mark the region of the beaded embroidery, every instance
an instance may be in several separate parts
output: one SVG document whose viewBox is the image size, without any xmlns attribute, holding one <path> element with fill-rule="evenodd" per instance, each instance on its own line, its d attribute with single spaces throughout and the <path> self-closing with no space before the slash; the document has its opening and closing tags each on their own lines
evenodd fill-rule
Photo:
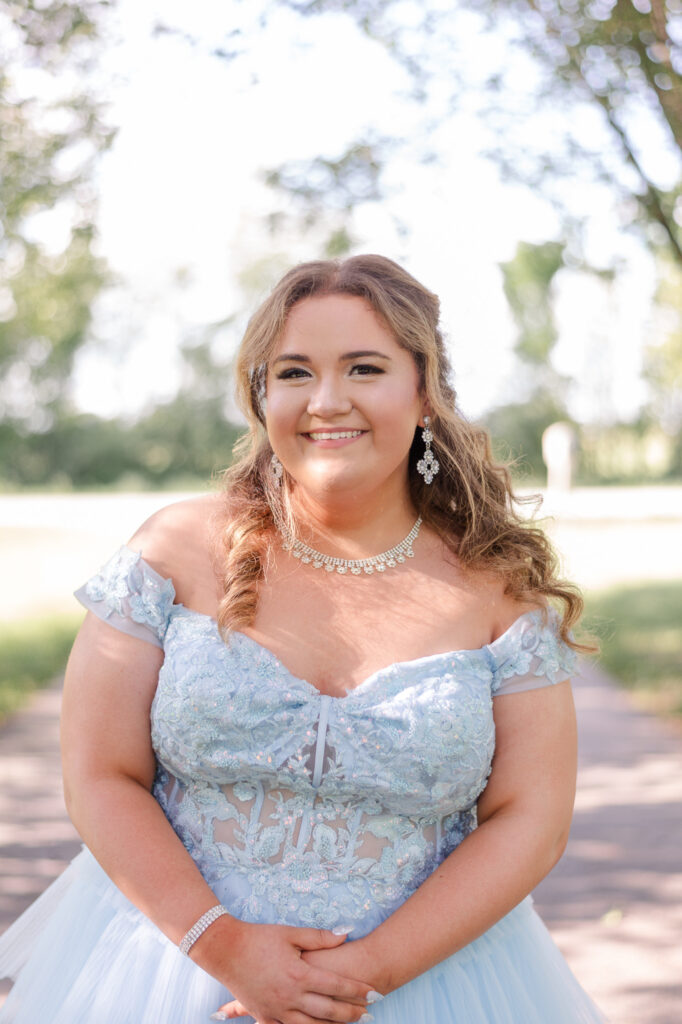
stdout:
<svg viewBox="0 0 682 1024">
<path fill-rule="evenodd" d="M 291 674 L 272 652 L 238 631 L 225 644 L 213 619 L 173 603 L 174 588 L 126 547 L 85 588 L 88 607 L 120 629 L 126 616 L 149 629 L 151 637 L 163 642 L 165 658 L 151 712 L 152 740 L 159 765 L 153 791 L 172 825 L 220 900 L 241 919 L 326 927 L 357 922 L 356 936 L 377 923 L 403 902 L 476 825 L 476 802 L 486 784 L 494 750 L 492 694 L 515 682 L 522 686 L 551 684 L 569 677 L 575 656 L 556 636 L 556 623 L 539 612 L 525 613 L 501 638 L 481 650 L 457 651 L 390 665 L 378 671 L 342 699 L 321 695 L 313 685 Z"/>
</svg>

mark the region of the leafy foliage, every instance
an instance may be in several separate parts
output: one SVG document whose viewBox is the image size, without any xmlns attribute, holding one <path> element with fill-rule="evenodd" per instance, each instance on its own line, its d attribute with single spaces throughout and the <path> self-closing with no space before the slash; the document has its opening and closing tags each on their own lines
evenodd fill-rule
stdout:
<svg viewBox="0 0 682 1024">
<path fill-rule="evenodd" d="M 542 389 L 530 394 L 526 400 L 502 405 L 488 413 L 484 421 L 493 441 L 493 449 L 497 458 L 505 462 L 511 462 L 516 479 L 529 479 L 538 483 L 544 480 L 546 472 L 542 454 L 542 434 L 550 424 L 567 418 L 565 410 L 560 401 L 547 391 Z"/>
<path fill-rule="evenodd" d="M 11 443 L 3 446 L 3 437 L 0 429 L 1 487 L 12 489 L 23 487 L 80 488 L 125 487 L 129 489 L 165 489 L 169 487 L 205 487 L 213 475 L 229 465 L 233 446 L 240 432 L 237 427 L 224 421 L 221 404 L 180 395 L 170 402 L 158 406 L 138 423 L 104 419 L 88 414 L 63 414 L 49 432 L 11 439 Z"/>
<path fill-rule="evenodd" d="M 518 355 L 527 362 L 539 367 L 547 364 L 553 347 L 557 339 L 557 332 L 554 320 L 551 290 L 554 277 L 563 265 L 564 243 L 548 242 L 538 245 L 520 241 L 513 259 L 501 265 L 504 281 L 504 291 L 519 330 L 515 348 Z"/>
<path fill-rule="evenodd" d="M 408 6 L 400 0 L 274 0 L 308 17 L 345 11 L 368 36 L 383 43 L 392 55 L 411 72 L 417 96 L 427 97 L 434 81 L 442 92 L 449 82 L 449 112 L 466 102 L 477 106 L 494 139 L 488 150 L 508 177 L 543 190 L 579 230 L 581 213 L 571 198 L 576 174 L 610 184 L 625 222 L 639 223 L 655 245 L 665 240 L 674 259 L 682 262 L 682 231 L 679 211 L 682 194 L 682 35 L 679 30 L 680 0 L 474 0 L 445 5 L 435 0 Z M 647 153 L 652 133 L 657 137 L 657 149 L 667 147 L 676 170 L 664 174 Z M 529 123 L 537 123 L 538 114 L 544 114 L 546 129 L 540 138 L 529 132 Z M 481 60 L 472 60 L 468 50 L 473 33 L 479 41 Z M 500 39 L 507 41 L 499 61 L 489 60 Z M 584 138 L 585 113 L 591 114 L 589 138 Z"/>
<path fill-rule="evenodd" d="M 300 234 L 323 226 L 325 233 L 321 239 L 321 253 L 328 258 L 341 257 L 349 253 L 356 243 L 349 224 L 354 209 L 363 203 L 380 201 L 384 194 L 382 174 L 390 149 L 390 140 L 365 139 L 351 143 L 338 157 L 329 158 L 321 156 L 309 161 L 293 161 L 265 172 L 265 182 L 279 198 L 281 207 L 268 215 L 268 225 L 271 236 L 281 235 L 293 231 Z"/>
<path fill-rule="evenodd" d="M 679 31 L 679 0 L 530 0 L 477 0 L 477 9 L 484 10 L 490 22 L 500 13 L 513 20 L 518 29 L 517 42 L 530 53 L 542 70 L 541 93 L 551 101 L 586 102 L 600 112 L 609 130 L 618 164 L 614 164 L 593 148 L 584 147 L 574 135 L 575 156 L 587 158 L 600 177 L 610 182 L 622 198 L 634 199 L 633 211 L 644 223 L 660 227 L 675 258 L 682 261 L 682 235 L 675 211 L 682 195 L 679 154 L 682 149 L 682 36 Z M 653 123 L 658 129 L 660 143 L 678 151 L 676 181 L 667 182 L 654 162 L 646 157 L 648 130 Z M 560 167 L 550 158 L 548 168 L 570 174 L 570 164 Z"/>
<path fill-rule="evenodd" d="M 663 269 L 658 292 L 658 317 L 660 325 L 660 338 L 647 348 L 645 355 L 645 373 L 654 396 L 654 411 L 670 434 L 677 436 L 677 454 L 676 459 L 679 472 L 682 473 L 682 268 L 670 261 Z"/>
<path fill-rule="evenodd" d="M 85 76 L 96 55 L 100 21 L 110 5 L 106 0 L 32 2 L 28 0 L 0 0 L 0 327 L 0 422 L 23 432 L 47 429 L 58 410 L 75 353 L 87 337 L 94 299 L 107 279 L 106 267 L 93 251 L 95 202 L 92 177 L 97 156 L 112 143 L 113 133 L 105 123 L 101 102 L 87 90 Z"/>
</svg>

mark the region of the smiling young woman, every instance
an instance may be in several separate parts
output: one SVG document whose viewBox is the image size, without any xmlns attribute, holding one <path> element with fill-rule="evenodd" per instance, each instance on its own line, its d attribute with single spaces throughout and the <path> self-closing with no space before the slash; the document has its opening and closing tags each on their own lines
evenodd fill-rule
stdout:
<svg viewBox="0 0 682 1024">
<path fill-rule="evenodd" d="M 364 298 L 339 294 L 308 298 L 293 308 L 269 362 L 266 383 L 266 431 L 274 452 L 296 482 L 296 492 L 319 497 L 324 505 L 342 500 L 345 493 L 357 507 L 358 517 L 373 523 L 380 508 L 412 517 L 407 479 L 408 454 L 417 428 L 428 408 L 415 363 L 410 353 L 401 347 Z"/>
<path fill-rule="evenodd" d="M 583 606 L 575 588 L 557 578 L 553 553 L 544 534 L 517 514 L 506 469 L 492 463 L 487 437 L 458 414 L 439 326 L 437 298 L 395 263 L 375 255 L 303 264 L 286 275 L 249 323 L 237 363 L 238 391 L 249 425 L 221 494 L 170 506 L 151 519 L 77 595 L 90 611 L 69 660 L 62 721 L 67 806 L 88 847 L 53 887 L 0 941 L 0 968 L 19 979 L 0 1015 L 0 1023 L 191 1024 L 246 1015 L 260 1024 L 317 1024 L 375 1019 L 381 1024 L 598 1024 L 603 1018 L 577 984 L 533 909 L 528 894 L 561 855 L 570 823 L 575 779 L 575 726 L 569 679 L 577 645 L 570 632 Z"/>
</svg>

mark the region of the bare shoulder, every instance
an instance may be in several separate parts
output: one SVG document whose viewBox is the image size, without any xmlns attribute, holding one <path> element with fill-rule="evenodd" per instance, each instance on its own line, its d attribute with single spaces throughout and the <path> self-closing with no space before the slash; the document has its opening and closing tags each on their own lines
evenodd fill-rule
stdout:
<svg viewBox="0 0 682 1024">
<path fill-rule="evenodd" d="M 542 597 L 538 596 L 538 601 L 520 600 L 507 592 L 508 580 L 503 573 L 478 566 L 467 566 L 439 537 L 435 537 L 428 551 L 431 556 L 428 577 L 428 589 L 424 599 L 425 605 L 436 609 L 436 613 L 451 622 L 466 621 L 471 632 L 471 644 L 462 642 L 462 646 L 480 646 L 493 642 L 505 633 L 515 621 L 528 612 L 544 608 Z"/>
<path fill-rule="evenodd" d="M 507 631 L 518 618 L 531 611 L 542 610 L 546 607 L 541 598 L 536 601 L 522 601 L 505 592 L 506 581 L 498 576 L 490 576 L 486 575 L 480 582 L 481 589 L 480 595 L 490 614 L 490 621 L 492 632 L 491 641 L 495 640 Z"/>
<path fill-rule="evenodd" d="M 531 611 L 546 610 L 546 604 L 539 599 L 535 602 L 520 601 L 505 595 L 504 599 L 500 607 L 498 621 L 496 627 L 496 635 L 500 635 L 506 631 L 518 618 Z"/>
<path fill-rule="evenodd" d="M 155 513 L 141 525 L 128 542 L 131 548 L 140 552 L 145 561 L 164 577 L 172 579 L 178 592 L 187 588 L 187 580 L 212 576 L 215 551 L 215 541 L 225 505 L 224 495 L 219 493 L 202 495 L 170 504 Z"/>
</svg>

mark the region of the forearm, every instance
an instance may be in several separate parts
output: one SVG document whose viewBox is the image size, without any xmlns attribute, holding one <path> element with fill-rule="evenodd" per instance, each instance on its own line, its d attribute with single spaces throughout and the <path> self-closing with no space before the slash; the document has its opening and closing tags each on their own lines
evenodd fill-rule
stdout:
<svg viewBox="0 0 682 1024">
<path fill-rule="evenodd" d="M 134 779 L 123 776 L 105 776 L 78 787 L 68 801 L 69 812 L 75 825 L 89 849 L 118 888 L 176 944 L 203 913 L 218 902 L 151 792 Z"/>
<path fill-rule="evenodd" d="M 477 938 L 521 901 L 551 869 L 561 854 L 565 840 L 562 832 L 552 834 L 542 825 L 529 825 L 527 817 L 511 810 L 494 815 L 468 836 L 404 904 L 367 937 L 358 941 L 364 961 L 372 965 L 371 982 L 384 994 L 408 982 Z"/>
<path fill-rule="evenodd" d="M 159 804 L 141 782 L 121 775 L 90 779 L 69 802 L 75 824 L 107 873 L 128 898 L 176 944 L 205 911 L 219 902 L 167 820 Z M 193 945 L 189 955 L 196 964 L 219 981 L 246 1008 L 242 1011 L 258 1019 L 281 1020 L 309 1005 L 333 1006 L 335 1019 L 357 1020 L 365 1010 L 368 987 L 359 980 L 308 967 L 301 958 L 301 949 L 332 948 L 345 939 L 321 930 L 248 923 L 226 914 L 212 923 Z M 322 1023 L 315 1014 L 308 1019 Z"/>
<path fill-rule="evenodd" d="M 501 698 L 495 705 L 496 746 L 492 772 L 478 803 L 479 827 L 470 834 L 423 884 L 394 914 L 361 942 L 366 959 L 376 965 L 375 985 L 382 992 L 397 988 L 472 942 L 518 904 L 545 876 L 560 857 L 568 837 L 575 791 L 577 741 L 573 703 L 569 682 Z"/>
</svg>

